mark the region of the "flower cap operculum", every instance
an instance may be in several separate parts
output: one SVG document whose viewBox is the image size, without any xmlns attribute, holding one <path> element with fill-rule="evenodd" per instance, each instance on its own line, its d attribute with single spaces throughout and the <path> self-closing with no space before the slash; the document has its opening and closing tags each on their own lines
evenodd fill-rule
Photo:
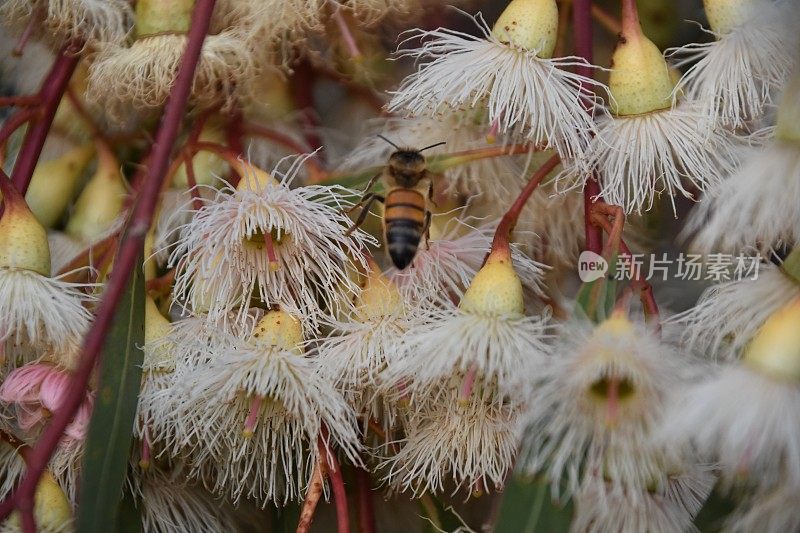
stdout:
<svg viewBox="0 0 800 533">
<path fill-rule="evenodd" d="M 537 56 L 544 59 L 552 58 L 556 46 L 558 27 L 558 8 L 555 0 L 513 0 L 497 20 L 492 30 L 492 35 L 502 42 L 511 44 L 530 51 L 536 51 Z"/>
<path fill-rule="evenodd" d="M 463 297 L 459 306 L 464 312 L 486 315 L 522 315 L 524 311 L 524 295 L 521 280 L 514 269 L 509 250 L 493 251 L 487 259 L 485 264 L 477 273 Z"/>
<path fill-rule="evenodd" d="M 145 315 L 144 334 L 145 344 L 156 347 L 151 350 L 145 350 L 144 368 L 151 370 L 157 369 L 166 372 L 172 372 L 175 368 L 174 352 L 171 343 L 162 341 L 171 334 L 172 328 L 171 323 L 162 315 L 152 297 L 146 295 L 145 304 Z"/>
<path fill-rule="evenodd" d="M 258 192 L 264 190 L 269 187 L 278 187 L 280 184 L 271 174 L 251 164 L 241 161 L 235 163 L 231 162 L 233 169 L 242 177 L 236 187 L 236 191 L 244 191 L 248 190 L 254 192 Z"/>
<path fill-rule="evenodd" d="M 38 163 L 25 196 L 29 207 L 41 224 L 47 227 L 53 227 L 63 215 L 69 202 L 73 198 L 80 179 L 94 155 L 94 145 L 90 143 L 71 150 L 59 158 Z"/>
<path fill-rule="evenodd" d="M 378 319 L 382 317 L 396 314 L 402 311 L 403 303 L 401 294 L 396 284 L 384 275 L 375 264 L 367 275 L 361 292 L 356 299 L 357 307 L 357 317 L 363 320 Z"/>
<path fill-rule="evenodd" d="M 164 33 L 184 33 L 188 32 L 195 0 L 137 0 L 136 5 L 135 33 L 136 39 Z"/>
<path fill-rule="evenodd" d="M 612 66 L 609 81 L 609 87 L 611 95 L 611 110 L 614 115 L 621 116 L 638 115 L 670 108 L 672 104 L 675 85 L 666 62 L 659 48 L 640 32 L 621 34 L 616 48 L 612 56 Z"/>
<path fill-rule="evenodd" d="M 64 492 L 50 472 L 45 471 L 39 481 L 35 492 L 34 515 L 36 525 L 40 531 L 69 531 L 69 525 L 72 521 L 72 514 L 70 504 Z M 15 511 L 3 525 L 3 531 L 22 531 L 21 520 L 19 513 Z"/>
<path fill-rule="evenodd" d="M 781 380 L 792 381 L 800 385 L 800 298 L 795 298 L 793 301 L 770 316 L 752 340 L 745 351 L 743 358 L 743 363 L 759 372 Z"/>
<path fill-rule="evenodd" d="M 97 171 L 85 186 L 75 204 L 73 212 L 64 231 L 73 238 L 86 242 L 91 242 L 106 232 L 122 212 L 124 200 L 128 192 L 126 184 L 122 176 L 117 159 L 111 153 L 101 154 Z"/>
<path fill-rule="evenodd" d="M 774 138 L 795 143 L 800 143 L 800 70 L 791 77 L 784 90 L 781 100 L 777 115 L 777 121 Z"/>
<path fill-rule="evenodd" d="M 22 198 L 9 198 L 4 198 L 5 211 L 0 221 L 0 267 L 30 270 L 49 277 L 51 272 L 51 259 L 46 229 L 39 223 Z"/>
<path fill-rule="evenodd" d="M 704 0 L 704 8 L 711 30 L 720 35 L 728 34 L 736 28 L 744 24 L 752 17 L 755 4 L 754 0 Z"/>
<path fill-rule="evenodd" d="M 251 342 L 260 346 L 267 347 L 275 347 L 281 350 L 293 351 L 299 354 L 302 353 L 302 346 L 304 339 L 302 325 L 300 321 L 285 311 L 279 310 L 273 310 L 268 312 L 255 326 L 252 333 Z"/>
</svg>

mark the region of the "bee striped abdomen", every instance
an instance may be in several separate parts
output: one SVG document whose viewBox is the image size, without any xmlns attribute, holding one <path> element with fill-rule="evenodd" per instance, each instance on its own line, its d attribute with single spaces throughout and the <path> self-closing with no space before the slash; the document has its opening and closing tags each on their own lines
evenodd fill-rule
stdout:
<svg viewBox="0 0 800 533">
<path fill-rule="evenodd" d="M 414 259 L 421 238 L 426 212 L 426 205 L 424 196 L 416 191 L 408 189 L 397 189 L 390 192 L 385 199 L 385 213 L 384 217 L 387 247 L 391 258 L 395 266 L 400 269 L 406 268 Z"/>
</svg>

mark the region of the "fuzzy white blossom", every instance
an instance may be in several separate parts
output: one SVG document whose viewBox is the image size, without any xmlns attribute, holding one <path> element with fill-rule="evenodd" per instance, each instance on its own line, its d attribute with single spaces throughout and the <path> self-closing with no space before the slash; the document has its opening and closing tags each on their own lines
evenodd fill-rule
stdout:
<svg viewBox="0 0 800 533">
<path fill-rule="evenodd" d="M 274 173 L 281 178 L 279 182 L 263 172 L 248 166 L 238 188 L 226 186 L 196 212 L 192 220 L 180 228 L 180 236 L 170 257 L 170 264 L 177 266 L 175 293 L 186 300 L 190 309 L 209 312 L 209 320 L 217 320 L 230 311 L 239 308 L 239 320 L 254 297 L 266 305 L 279 305 L 315 326 L 321 314 L 334 312 L 347 302 L 359 289 L 347 276 L 352 264 L 363 264 L 362 250 L 375 240 L 361 230 L 347 235 L 350 220 L 343 211 L 352 206 L 355 192 L 336 186 L 310 186 L 289 188 L 303 159 L 295 159 L 285 174 Z"/>
<path fill-rule="evenodd" d="M 472 18 L 479 32 L 478 36 L 442 28 L 429 31 L 417 30 L 405 40 L 418 39 L 423 43 L 417 48 L 401 49 L 398 56 L 427 60 L 416 73 L 408 77 L 394 93 L 389 108 L 392 112 L 403 110 L 415 115 L 435 116 L 444 110 L 488 108 L 488 123 L 496 123 L 501 132 L 519 132 L 532 142 L 554 148 L 563 158 L 580 158 L 596 130 L 592 119 L 585 109 L 594 107 L 595 99 L 590 87 L 603 87 L 593 79 L 570 72 L 572 68 L 590 66 L 584 60 L 576 57 L 550 59 L 553 49 L 547 37 L 518 38 L 497 26 L 508 22 L 502 16 L 495 28 L 491 30 L 481 15 Z M 548 10 L 542 17 L 553 16 Z"/>
<path fill-rule="evenodd" d="M 751 0 L 728 6 L 729 15 L 724 17 L 716 12 L 726 9 L 717 2 L 711 3 L 711 31 L 714 40 L 706 43 L 693 43 L 667 51 L 677 67 L 690 66 L 676 88 L 676 92 L 683 92 L 690 100 L 697 101 L 724 125 L 736 128 L 746 126 L 748 121 L 761 118 L 766 106 L 771 105 L 773 93 L 782 89 L 796 60 L 796 51 L 799 44 L 795 29 L 798 22 L 796 9 L 788 1 Z"/>
</svg>

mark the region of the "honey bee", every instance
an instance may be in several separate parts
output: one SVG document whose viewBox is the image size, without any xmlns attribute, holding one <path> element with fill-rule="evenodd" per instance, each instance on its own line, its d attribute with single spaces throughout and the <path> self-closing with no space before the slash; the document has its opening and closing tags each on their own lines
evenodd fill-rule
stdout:
<svg viewBox="0 0 800 533">
<path fill-rule="evenodd" d="M 428 209 L 428 201 L 432 201 L 433 186 L 432 175 L 428 170 L 423 151 L 445 144 L 440 142 L 421 149 L 401 148 L 380 134 L 379 137 L 395 148 L 382 172 L 373 177 L 366 186 L 363 197 L 351 210 L 363 207 L 354 225 L 349 229 L 348 233 L 353 231 L 363 223 L 373 203 L 377 201 L 384 204 L 385 210 L 383 219 L 384 237 L 390 258 L 398 269 L 405 269 L 413 261 L 423 234 L 428 241 L 432 213 Z M 371 191 L 378 179 L 382 179 L 386 193 L 385 197 Z"/>
</svg>

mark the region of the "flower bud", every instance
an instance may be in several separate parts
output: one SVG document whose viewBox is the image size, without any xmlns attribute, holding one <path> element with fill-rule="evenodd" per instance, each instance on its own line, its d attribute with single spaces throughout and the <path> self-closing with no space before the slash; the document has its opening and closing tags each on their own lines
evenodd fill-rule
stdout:
<svg viewBox="0 0 800 533">
<path fill-rule="evenodd" d="M 156 369 L 166 372 L 172 372 L 175 368 L 174 354 L 171 343 L 162 341 L 171 334 L 172 328 L 171 324 L 160 312 L 152 297 L 146 295 L 145 306 L 145 318 L 144 331 L 145 345 L 153 347 L 150 349 L 146 349 L 145 353 L 144 368 L 152 371 Z"/>
<path fill-rule="evenodd" d="M 68 531 L 72 518 L 72 514 L 70 504 L 65 494 L 50 472 L 45 471 L 39 481 L 36 490 L 34 500 L 34 518 L 39 531 Z M 18 512 L 13 512 L 3 526 L 3 531 L 22 531 L 21 520 Z"/>
<path fill-rule="evenodd" d="M 184 33 L 188 32 L 195 0 L 137 0 L 136 5 L 135 35 L 136 39 L 165 33 Z"/>
<path fill-rule="evenodd" d="M 218 155 L 210 151 L 202 150 L 193 155 L 192 163 L 195 179 L 197 185 L 214 185 L 218 179 L 226 173 L 228 167 L 226 162 Z M 224 144 L 226 140 L 224 131 L 210 121 L 209 120 L 203 128 L 198 138 L 199 141 L 220 144 Z M 189 182 L 185 163 L 179 167 L 174 177 L 172 183 L 173 187 L 184 189 L 189 187 Z"/>
<path fill-rule="evenodd" d="M 143 270 L 145 280 L 147 281 L 157 278 L 158 266 L 156 257 L 153 253 L 155 240 L 153 227 L 145 236 L 144 249 L 144 253 L 143 255 L 144 259 Z"/>
<path fill-rule="evenodd" d="M 558 25 L 558 8 L 555 0 L 513 0 L 499 17 L 492 30 L 492 35 L 502 42 L 511 44 L 530 51 L 536 51 L 537 56 L 544 59 L 552 58 L 556 46 Z"/>
<path fill-rule="evenodd" d="M 295 351 L 293 352 L 302 353 L 303 334 L 301 322 L 285 311 L 277 310 L 272 310 L 267 313 L 258 323 L 255 327 L 252 334 L 253 342 L 261 346 L 267 347 L 272 346 L 282 350 Z"/>
<path fill-rule="evenodd" d="M 616 115 L 621 116 L 642 114 L 669 108 L 672 104 L 672 94 L 675 86 L 667 64 L 659 48 L 639 30 L 621 34 L 616 48 L 612 56 L 612 62 L 609 84 L 611 95 L 611 111 Z"/>
<path fill-rule="evenodd" d="M 48 228 L 54 226 L 61 218 L 74 195 L 79 181 L 94 154 L 94 145 L 86 144 L 70 151 L 56 159 L 41 162 L 37 165 L 25 197 L 29 207 L 41 224 Z"/>
<path fill-rule="evenodd" d="M 279 186 L 278 181 L 269 173 L 253 165 L 240 160 L 235 163 L 231 162 L 232 167 L 241 177 L 236 189 L 238 191 L 243 191 L 247 190 L 255 192 L 266 189 L 269 186 Z"/>
<path fill-rule="evenodd" d="M 798 71 L 790 80 L 785 87 L 777 115 L 777 121 L 775 133 L 776 139 L 798 143 L 800 143 L 800 71 Z"/>
<path fill-rule="evenodd" d="M 704 0 L 704 7 L 709 24 L 712 30 L 716 33 L 722 35 L 727 34 L 734 30 L 735 28 L 744 24 L 753 16 L 754 0 Z"/>
<path fill-rule="evenodd" d="M 51 268 L 51 261 L 46 229 L 37 220 L 20 195 L 11 187 L 4 188 L 3 202 L 5 207 L 3 215 L 0 219 L 0 267 L 30 270 L 49 277 Z"/>
<path fill-rule="evenodd" d="M 102 150 L 99 158 L 97 171 L 92 178 L 88 181 L 75 204 L 74 210 L 64 231 L 72 237 L 85 242 L 91 242 L 104 234 L 119 217 L 123 207 L 123 203 L 128 191 L 120 170 L 119 163 L 110 151 Z"/>
<path fill-rule="evenodd" d="M 509 314 L 520 315 L 524 313 L 524 297 L 521 280 L 513 268 L 510 252 L 506 250 L 499 250 L 491 253 L 483 266 L 472 281 L 461 301 L 460 308 L 469 313 L 498 315 Z"/>
<path fill-rule="evenodd" d="M 760 372 L 781 380 L 800 382 L 800 298 L 796 298 L 790 303 L 769 317 L 752 340 L 745 351 L 743 358 L 743 363 Z"/>
<path fill-rule="evenodd" d="M 372 264 L 364 282 L 362 291 L 356 300 L 357 306 L 357 316 L 363 320 L 379 319 L 384 316 L 393 315 L 401 311 L 403 306 L 401 294 L 397 285 L 383 274 L 376 264 Z"/>
</svg>

